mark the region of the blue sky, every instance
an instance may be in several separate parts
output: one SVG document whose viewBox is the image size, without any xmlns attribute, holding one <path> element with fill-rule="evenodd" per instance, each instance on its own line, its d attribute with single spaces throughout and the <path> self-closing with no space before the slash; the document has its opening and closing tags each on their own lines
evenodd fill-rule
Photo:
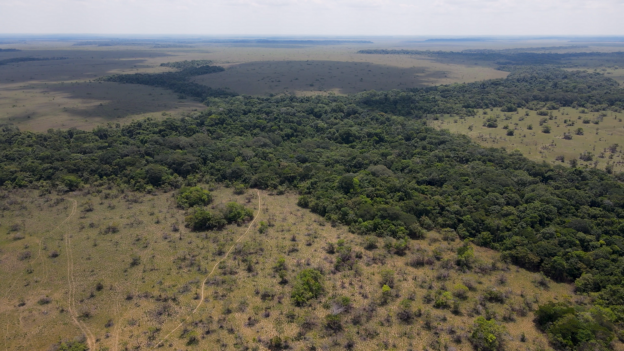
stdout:
<svg viewBox="0 0 624 351">
<path fill-rule="evenodd" d="M 418 35 L 425 36 L 446 35 L 624 35 L 624 0 L 526 0 L 520 1 L 502 0 L 303 0 L 0 0 L 0 33 L 171 34 L 240 35 Z"/>
</svg>

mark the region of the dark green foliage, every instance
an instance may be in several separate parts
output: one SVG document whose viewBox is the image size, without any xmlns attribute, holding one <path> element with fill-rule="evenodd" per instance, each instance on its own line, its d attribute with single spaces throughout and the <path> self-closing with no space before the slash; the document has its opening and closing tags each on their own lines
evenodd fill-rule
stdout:
<svg viewBox="0 0 624 351">
<path fill-rule="evenodd" d="M 337 271 L 342 271 L 354 269 L 353 268 L 355 264 L 355 259 L 353 255 L 351 246 L 345 244 L 344 240 L 339 240 L 335 247 L 335 252 L 337 255 L 334 267 Z"/>
<path fill-rule="evenodd" d="M 466 62 L 467 60 L 474 61 L 488 62 L 500 65 L 499 69 L 507 70 L 512 69 L 516 66 L 539 65 L 556 65 L 560 67 L 570 66 L 575 67 L 574 59 L 599 59 L 604 60 L 604 62 L 616 60 L 619 62 L 624 62 L 624 53 L 620 52 L 609 53 L 593 52 L 548 53 L 530 52 L 524 51 L 529 49 L 505 49 L 501 50 L 481 49 L 476 49 L 464 50 L 459 52 L 455 51 L 406 50 L 378 49 L 359 50 L 359 54 L 413 55 L 422 55 L 434 57 L 440 60 Z M 506 112 L 513 112 L 513 106 L 507 106 Z M 549 50 L 551 48 L 531 48 L 534 49 Z"/>
<path fill-rule="evenodd" d="M 443 309 L 446 308 L 450 308 L 454 302 L 452 293 L 448 291 L 440 290 L 438 290 L 435 295 L 434 303 L 434 307 Z"/>
<path fill-rule="evenodd" d="M 268 347 L 269 350 L 274 351 L 287 349 L 289 348 L 288 343 L 284 341 L 281 337 L 277 336 L 275 336 L 269 340 Z"/>
<path fill-rule="evenodd" d="M 305 306 L 310 300 L 315 299 L 322 295 L 324 291 L 322 274 L 315 269 L 304 269 L 298 274 L 290 297 L 297 306 Z"/>
<path fill-rule="evenodd" d="M 244 207 L 244 206 L 235 202 L 228 202 L 223 212 L 223 218 L 229 223 L 241 223 L 244 221 L 253 219 L 254 214 L 252 210 Z"/>
<path fill-rule="evenodd" d="M 201 208 L 195 208 L 191 210 L 189 215 L 185 217 L 186 226 L 190 228 L 195 231 L 199 231 L 217 229 L 223 228 L 227 223 L 227 222 L 219 212 L 214 214 L 208 211 Z"/>
<path fill-rule="evenodd" d="M 146 181 L 153 186 L 162 186 L 165 181 L 168 175 L 168 169 L 160 165 L 151 164 L 146 167 L 144 172 Z"/>
<path fill-rule="evenodd" d="M 513 69 L 508 78 L 471 83 L 413 89 L 408 91 L 370 92 L 358 94 L 360 103 L 384 112 L 407 116 L 423 117 L 434 114 L 456 114 L 466 116 L 472 116 L 477 108 L 508 107 L 537 109 L 550 103 L 560 106 L 580 107 L 598 106 L 602 109 L 612 106 L 621 107 L 624 100 L 624 92 L 618 88 L 617 82 L 599 73 L 588 73 L 579 71 L 569 72 L 557 68 L 535 67 L 521 67 Z M 496 119 L 488 119 L 489 127 L 496 127 Z"/>
<path fill-rule="evenodd" d="M 274 272 L 277 273 L 280 278 L 280 284 L 284 284 L 288 282 L 286 278 L 287 272 L 287 268 L 286 261 L 284 257 L 280 257 L 277 261 L 275 266 L 273 268 Z"/>
<path fill-rule="evenodd" d="M 176 72 L 169 72 L 154 74 L 141 73 L 129 74 L 122 74 L 114 75 L 98 79 L 98 80 L 103 81 L 130 84 L 139 84 L 160 87 L 169 89 L 179 94 L 189 96 L 203 100 L 209 97 L 215 97 L 234 96 L 236 94 L 220 89 L 214 89 L 207 86 L 190 81 L 190 77 L 225 71 L 222 67 L 205 65 L 201 66 L 195 66 L 189 63 L 188 67 Z"/>
<path fill-rule="evenodd" d="M 178 206 L 184 208 L 188 208 L 198 206 L 204 206 L 208 204 L 212 201 L 212 197 L 209 191 L 205 190 L 200 187 L 184 187 L 180 189 L 178 197 L 176 199 Z"/>
<path fill-rule="evenodd" d="M 182 61 L 170 62 L 165 63 L 161 63 L 160 66 L 165 67 L 176 68 L 174 69 L 182 70 L 190 68 L 195 68 L 203 66 L 207 66 L 211 64 L 213 62 L 210 60 L 186 60 Z"/>
<path fill-rule="evenodd" d="M 220 208 L 215 211 L 211 212 L 200 207 L 196 207 L 191 209 L 185 219 L 186 226 L 196 231 L 219 229 L 223 228 L 225 225 L 235 223 L 239 224 L 245 221 L 253 218 L 253 211 L 235 202 L 231 202 Z"/>
<path fill-rule="evenodd" d="M 82 182 L 77 176 L 73 175 L 67 175 L 62 178 L 63 185 L 65 185 L 69 191 L 73 191 L 79 188 Z"/>
<path fill-rule="evenodd" d="M 406 324 L 410 324 L 414 321 L 415 317 L 415 314 L 412 307 L 412 301 L 408 299 L 404 299 L 399 303 L 399 307 L 398 310 L 396 314 L 398 319 L 404 323 Z"/>
<path fill-rule="evenodd" d="M 0 66 L 15 63 L 25 62 L 40 61 L 59 60 L 63 60 L 68 58 L 62 57 L 41 58 L 25 57 L 19 57 L 17 58 L 13 58 L 0 60 Z M 6 50 L 13 51 L 11 50 L 18 51 L 20 50 L 11 49 L 8 49 Z"/>
<path fill-rule="evenodd" d="M 83 342 L 75 341 L 69 341 L 67 342 L 62 342 L 58 345 L 55 345 L 54 349 L 58 351 L 85 351 L 89 350 L 88 346 Z"/>
<path fill-rule="evenodd" d="M 380 302 L 384 305 L 389 303 L 392 298 L 392 289 L 391 287 L 387 285 L 383 285 L 381 289 L 381 293 Z"/>
<path fill-rule="evenodd" d="M 380 282 L 380 286 L 388 285 L 391 288 L 393 288 L 395 284 L 395 273 L 393 270 L 385 269 L 386 270 L 382 270 L 380 274 L 381 276 Z"/>
<path fill-rule="evenodd" d="M 561 350 L 609 350 L 611 341 L 615 338 L 615 328 L 613 323 L 616 318 L 615 314 L 609 309 L 602 308 L 597 306 L 590 308 L 575 308 L 563 302 L 556 303 L 550 302 L 544 305 L 541 305 L 535 313 L 535 323 L 541 330 L 547 332 L 549 339 L 554 347 Z"/>
<path fill-rule="evenodd" d="M 459 267 L 466 268 L 472 268 L 475 259 L 474 256 L 474 250 L 467 239 L 462 246 L 457 249 L 457 256 L 456 263 Z"/>
<path fill-rule="evenodd" d="M 343 328 L 340 314 L 334 314 L 330 313 L 325 316 L 324 325 L 325 329 L 334 333 L 341 331 Z"/>
<path fill-rule="evenodd" d="M 493 351 L 504 350 L 504 335 L 506 332 L 505 328 L 492 319 L 488 320 L 482 317 L 478 317 L 475 321 L 472 333 L 470 336 L 470 341 L 477 351 Z"/>
</svg>

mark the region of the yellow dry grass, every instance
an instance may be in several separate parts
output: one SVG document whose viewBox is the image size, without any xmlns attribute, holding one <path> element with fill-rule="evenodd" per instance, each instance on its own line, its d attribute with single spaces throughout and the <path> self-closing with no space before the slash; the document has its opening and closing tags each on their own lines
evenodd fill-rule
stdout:
<svg viewBox="0 0 624 351">
<path fill-rule="evenodd" d="M 529 111 L 521 109 L 516 113 L 504 113 L 497 109 L 485 110 L 488 114 L 484 115 L 482 110 L 477 111 L 477 116 L 464 118 L 445 116 L 437 120 L 429 121 L 430 126 L 440 129 L 446 129 L 453 133 L 465 134 L 482 146 L 489 147 L 504 148 L 509 151 L 518 150 L 526 157 L 539 162 L 543 161 L 553 164 L 559 164 L 568 165 L 569 160 L 578 159 L 581 153 L 589 152 L 593 153 L 593 159 L 589 161 L 578 160 L 580 167 L 596 167 L 604 170 L 608 163 L 613 165 L 613 172 L 624 172 L 624 160 L 623 156 L 624 140 L 624 113 L 605 112 L 606 116 L 602 116 L 597 112 L 590 112 L 582 113 L 582 109 L 562 108 L 557 111 L 552 111 L 553 117 L 537 115 L 536 111 Z M 487 118 L 498 116 L 498 128 L 487 128 L 483 124 Z M 543 133 L 540 121 L 546 117 L 545 125 L 551 126 L 551 133 Z M 507 136 L 507 129 L 502 128 L 506 125 L 514 131 L 514 136 Z M 619 145 L 613 154 L 608 148 L 615 144 Z M 564 133 L 570 133 L 572 137 L 571 141 L 564 139 Z M 583 135 L 576 135 L 577 128 L 583 128 Z M 563 162 L 556 160 L 558 156 L 563 156 Z M 532 130 L 527 129 L 532 124 Z"/>
<path fill-rule="evenodd" d="M 505 304 L 487 303 L 488 309 L 500 319 L 510 306 L 520 306 L 526 300 L 535 305 L 551 300 L 564 300 L 573 297 L 570 285 L 551 283 L 549 289 L 540 288 L 535 284 L 536 274 L 499 262 L 499 253 L 475 246 L 475 252 L 481 267 L 495 267 L 494 271 L 462 272 L 450 266 L 443 268 L 444 260 L 453 258 L 460 241 L 444 242 L 437 233 L 431 232 L 428 239 L 410 242 L 411 251 L 403 257 L 386 253 L 381 239 L 377 250 L 367 251 L 362 248 L 363 238 L 350 233 L 342 226 L 332 227 L 318 216 L 296 206 L 297 195 L 278 196 L 261 191 L 262 206 L 256 221 L 245 236 L 249 223 L 215 232 L 193 233 L 182 227 L 184 210 L 176 209 L 172 192 L 148 195 L 109 189 L 91 191 L 64 195 L 62 203 L 57 195 L 39 196 L 33 191 L 12 191 L 4 195 L 4 207 L 0 240 L 0 321 L 0 344 L 11 350 L 44 350 L 60 339 L 71 339 L 82 334 L 92 334 L 96 350 L 150 349 L 164 338 L 164 349 L 233 349 L 237 344 L 264 349 L 269 338 L 277 335 L 289 340 L 294 349 L 313 344 L 320 347 L 353 339 L 358 350 L 380 349 L 385 344 L 396 350 L 419 349 L 432 344 L 447 344 L 459 350 L 471 349 L 466 337 L 476 316 L 471 312 L 486 288 L 495 288 L 509 295 Z M 391 268 L 395 273 L 394 297 L 389 304 L 379 306 L 370 321 L 356 326 L 351 323 L 352 312 L 342 316 L 345 331 L 335 336 L 328 335 L 321 322 L 328 312 L 322 304 L 333 295 L 349 296 L 355 310 L 378 300 L 381 292 L 380 271 Z M 311 266 L 325 271 L 326 295 L 306 308 L 295 307 L 290 301 L 291 285 L 298 271 Z M 544 336 L 535 329 L 529 314 L 504 323 L 509 332 L 507 349 L 512 350 L 547 346 Z M 477 287 L 460 303 L 462 314 L 454 315 L 447 309 L 437 309 L 422 300 L 429 290 L 449 289 L 466 278 Z M 337 272 L 333 270 L 334 256 L 325 252 L 326 244 L 340 239 L 362 254 L 355 271 Z M 413 307 L 432 314 L 433 330 L 424 329 L 424 317 L 417 318 L 411 326 L 403 324 L 395 318 L 399 301 L 414 295 Z M 211 207 L 235 200 L 257 211 L 258 199 L 251 190 L 247 195 L 232 195 L 232 189 L 218 188 L 213 193 L 215 200 Z M 430 255 L 434 249 L 442 253 L 442 259 L 431 266 L 416 269 L 406 265 L 407 258 L 417 251 Z M 298 338 L 299 326 L 288 317 L 293 312 L 296 319 L 306 314 L 316 315 L 319 325 L 304 338 Z M 288 284 L 282 286 L 272 268 L 279 257 L 286 257 Z M 204 304 L 197 303 L 202 283 L 216 264 L 218 269 L 206 280 Z M 242 257 L 244 251 L 250 255 L 255 270 L 247 272 Z M 256 228 L 261 220 L 272 223 L 266 234 L 260 234 Z M 230 255 L 220 264 L 219 248 L 226 251 L 234 246 Z M 190 334 L 198 337 L 198 346 L 187 346 Z M 119 233 L 105 233 L 110 224 L 119 227 Z M 178 233 L 170 230 L 175 222 L 183 228 Z M 261 300 L 262 292 L 269 292 L 274 298 Z M 132 257 L 140 257 L 140 264 L 131 267 Z M 77 211 L 72 216 L 73 200 L 77 201 Z M 526 334 L 526 343 L 519 341 L 521 332 Z M 456 343 L 454 335 L 460 335 L 462 343 Z M 50 303 L 39 303 L 46 295 Z M 31 258 L 22 258 L 27 250 Z M 60 256 L 51 258 L 53 250 Z M 79 323 L 71 319 L 74 312 Z M 17 231 L 10 230 L 17 223 Z"/>
</svg>

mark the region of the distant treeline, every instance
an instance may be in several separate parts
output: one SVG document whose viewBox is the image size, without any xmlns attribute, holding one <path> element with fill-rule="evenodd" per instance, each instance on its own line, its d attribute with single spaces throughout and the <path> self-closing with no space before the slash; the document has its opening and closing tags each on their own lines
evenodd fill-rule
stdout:
<svg viewBox="0 0 624 351">
<path fill-rule="evenodd" d="M 96 46 L 100 47 L 119 46 L 141 46 L 154 45 L 154 41 L 138 41 L 116 40 L 103 40 L 101 41 L 84 41 L 78 42 L 73 44 L 73 46 Z"/>
<path fill-rule="evenodd" d="M 183 60 L 185 61 L 169 62 L 160 64 L 160 66 L 164 67 L 168 67 L 177 69 L 182 70 L 190 68 L 195 68 L 212 64 L 212 60 Z"/>
<path fill-rule="evenodd" d="M 570 71 L 554 68 L 518 67 L 507 78 L 468 83 L 381 92 L 365 92 L 358 95 L 358 103 L 363 106 L 398 115 L 420 118 L 436 114 L 447 114 L 470 115 L 474 114 L 474 109 L 499 107 L 510 113 L 518 108 L 526 108 L 534 110 L 545 109 L 557 109 L 561 107 L 582 107 L 592 111 L 599 111 L 609 109 L 618 111 L 624 108 L 624 89 L 620 88 L 617 82 L 599 73 L 589 73 L 581 71 Z"/>
<path fill-rule="evenodd" d="M 0 48 L 0 52 L 17 52 L 22 51 L 17 49 L 12 48 L 4 49 Z"/>
<path fill-rule="evenodd" d="M 152 46 L 156 48 L 167 48 L 188 47 L 189 44 L 216 44 L 261 45 L 330 45 L 353 44 L 372 44 L 372 41 L 362 40 L 336 40 L 338 39 L 326 40 L 321 39 L 317 40 L 309 39 L 310 40 L 297 39 L 195 39 L 187 40 L 181 39 L 173 42 L 161 40 L 146 39 L 146 40 L 135 39 L 131 40 L 117 39 L 111 39 L 109 40 L 94 40 L 77 42 L 72 46 L 97 46 L 101 47 L 116 46 Z"/>
<path fill-rule="evenodd" d="M 176 44 L 158 44 L 153 46 L 152 47 L 152 48 L 159 49 L 178 48 L 192 48 L 194 47 L 190 45 Z"/>
<path fill-rule="evenodd" d="M 206 65 L 204 66 L 187 68 L 177 72 L 170 72 L 155 74 L 135 73 L 137 74 L 119 74 L 97 79 L 100 81 L 146 85 L 160 87 L 169 89 L 183 96 L 188 96 L 204 100 L 209 97 L 216 97 L 233 96 L 237 94 L 221 89 L 214 89 L 201 84 L 191 82 L 189 78 L 196 76 L 224 71 L 224 68 L 217 66 L 210 66 Z"/>
<path fill-rule="evenodd" d="M 22 57 L 18 58 L 12 58 L 8 59 L 0 60 L 0 66 L 15 63 L 25 62 L 36 61 L 44 61 L 57 60 L 61 60 L 68 59 L 65 57 L 61 57 L 41 58 L 25 57 Z"/>
<path fill-rule="evenodd" d="M 432 56 L 441 59 L 453 60 L 489 62 L 499 65 L 501 69 L 509 71 L 515 66 L 551 65 L 564 66 L 569 63 L 568 61 L 574 59 L 582 59 L 595 58 L 615 60 L 618 65 L 624 63 L 624 52 L 603 53 L 597 52 L 552 53 L 540 53 L 519 51 L 515 49 L 511 50 L 467 50 L 459 52 L 453 51 L 408 50 L 371 49 L 357 51 L 361 54 L 407 55 L 417 55 Z"/>
<path fill-rule="evenodd" d="M 461 51 L 467 53 L 476 52 L 474 53 L 481 52 L 517 52 L 540 51 L 564 50 L 575 49 L 579 49 L 588 48 L 588 46 L 571 45 L 569 46 L 560 46 L 540 47 L 536 47 L 514 48 L 497 50 L 485 49 L 470 49 Z"/>
<path fill-rule="evenodd" d="M 277 45 L 281 44 L 286 45 L 329 45 L 352 44 L 372 44 L 372 41 L 362 40 L 305 40 L 283 39 L 226 39 L 220 40 L 208 40 L 205 42 L 212 43 L 235 44 L 244 44 Z"/>
</svg>

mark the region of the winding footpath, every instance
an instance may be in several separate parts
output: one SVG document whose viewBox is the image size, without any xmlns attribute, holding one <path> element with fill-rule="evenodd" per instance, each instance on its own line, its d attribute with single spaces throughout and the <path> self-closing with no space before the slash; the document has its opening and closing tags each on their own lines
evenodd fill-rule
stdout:
<svg viewBox="0 0 624 351">
<path fill-rule="evenodd" d="M 96 339 L 88 327 L 83 322 L 79 320 L 75 305 L 75 298 L 76 284 L 74 278 L 74 266 L 73 253 L 71 247 L 71 236 L 68 230 L 64 233 L 67 261 L 67 270 L 68 292 L 68 310 L 73 321 L 79 328 L 86 337 L 89 350 L 95 350 Z M 73 203 L 72 210 L 70 214 L 57 228 L 59 227 L 72 217 L 76 213 L 77 207 L 77 201 L 72 198 Z"/>
<path fill-rule="evenodd" d="M 237 244 L 246 236 L 259 216 L 261 209 L 261 198 L 260 193 L 261 192 L 257 191 L 258 201 L 258 210 L 256 215 L 251 222 L 248 227 L 246 231 L 236 240 L 223 257 L 217 261 L 214 265 L 212 269 L 202 282 L 201 287 L 201 296 L 197 305 L 193 311 L 189 314 L 191 315 L 195 314 L 204 302 L 205 294 L 205 284 L 209 278 L 215 271 L 219 264 L 229 257 L 229 255 Z M 185 320 L 180 323 L 170 332 L 157 343 L 154 345 L 157 347 L 162 344 L 172 334 L 184 324 Z"/>
</svg>

